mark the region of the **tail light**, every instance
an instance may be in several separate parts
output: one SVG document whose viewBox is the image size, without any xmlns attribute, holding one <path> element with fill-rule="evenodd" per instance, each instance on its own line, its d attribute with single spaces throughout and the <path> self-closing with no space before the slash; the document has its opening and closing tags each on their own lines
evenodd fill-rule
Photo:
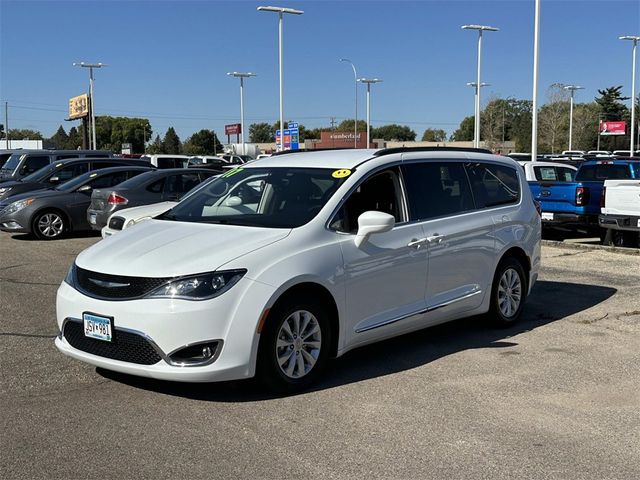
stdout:
<svg viewBox="0 0 640 480">
<path fill-rule="evenodd" d="M 124 197 L 113 192 L 109 195 L 107 202 L 108 204 L 113 205 L 117 205 L 124 204 L 128 203 L 128 199 Z"/>
<path fill-rule="evenodd" d="M 606 185 L 603 189 L 600 201 L 600 206 L 601 208 L 605 208 L 606 206 Z"/>
<path fill-rule="evenodd" d="M 587 187 L 577 187 L 576 190 L 575 204 L 578 206 L 583 206 L 588 204 L 589 202 L 589 191 Z"/>
</svg>

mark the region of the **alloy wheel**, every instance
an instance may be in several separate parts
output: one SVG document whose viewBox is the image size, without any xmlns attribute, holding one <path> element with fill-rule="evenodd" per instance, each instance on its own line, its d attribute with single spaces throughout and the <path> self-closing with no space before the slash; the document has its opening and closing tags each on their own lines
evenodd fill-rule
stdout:
<svg viewBox="0 0 640 480">
<path fill-rule="evenodd" d="M 312 370 L 319 358 L 322 340 L 321 330 L 318 320 L 311 312 L 304 310 L 297 310 L 292 313 L 284 320 L 278 332 L 275 350 L 278 365 L 283 373 L 288 377 L 294 379 L 302 378 Z"/>
<path fill-rule="evenodd" d="M 64 223 L 61 217 L 54 213 L 46 213 L 39 218 L 37 224 L 38 231 L 45 237 L 49 238 L 53 238 L 61 235 L 64 229 Z"/>
<path fill-rule="evenodd" d="M 504 272 L 500 280 L 498 288 L 498 306 L 502 314 L 507 318 L 513 317 L 517 312 L 521 302 L 522 296 L 522 284 L 520 276 L 516 270 L 512 268 L 508 268 Z"/>
</svg>

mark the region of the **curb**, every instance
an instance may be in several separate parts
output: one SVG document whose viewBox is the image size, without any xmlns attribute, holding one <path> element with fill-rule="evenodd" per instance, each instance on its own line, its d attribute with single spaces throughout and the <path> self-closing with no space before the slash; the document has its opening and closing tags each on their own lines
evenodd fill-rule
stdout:
<svg viewBox="0 0 640 480">
<path fill-rule="evenodd" d="M 561 241 L 549 240 L 543 240 L 540 241 L 542 245 L 546 246 L 569 249 L 572 250 L 587 250 L 604 251 L 612 253 L 635 256 L 640 256 L 640 249 L 611 246 L 599 245 L 591 245 L 575 243 L 566 243 Z"/>
</svg>

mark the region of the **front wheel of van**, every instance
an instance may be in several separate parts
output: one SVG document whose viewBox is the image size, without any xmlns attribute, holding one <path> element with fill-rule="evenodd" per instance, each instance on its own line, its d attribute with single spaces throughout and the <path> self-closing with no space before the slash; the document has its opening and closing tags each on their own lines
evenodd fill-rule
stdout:
<svg viewBox="0 0 640 480">
<path fill-rule="evenodd" d="M 500 262 L 494 276 L 492 288 L 491 307 L 490 305 L 489 316 L 491 322 L 498 326 L 505 327 L 512 325 L 519 319 L 522 314 L 527 291 L 527 283 L 524 270 L 520 262 L 516 259 L 512 257 L 508 257 Z"/>
<path fill-rule="evenodd" d="M 262 333 L 258 355 L 257 373 L 260 380 L 271 390 L 286 393 L 290 393 L 308 388 L 318 378 L 327 362 L 332 339 L 327 310 L 314 298 L 299 297 L 295 299 L 286 300 L 272 309 Z"/>
</svg>

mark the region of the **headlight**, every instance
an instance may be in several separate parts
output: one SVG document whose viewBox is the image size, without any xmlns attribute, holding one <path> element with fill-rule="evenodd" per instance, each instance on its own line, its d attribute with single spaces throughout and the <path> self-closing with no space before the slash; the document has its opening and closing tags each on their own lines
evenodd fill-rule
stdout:
<svg viewBox="0 0 640 480">
<path fill-rule="evenodd" d="M 242 270 L 232 270 L 215 272 L 178 278 L 162 286 L 148 294 L 146 298 L 168 298 L 194 300 L 204 300 L 214 298 L 228 290 L 241 279 L 246 272 L 243 268 Z"/>
<path fill-rule="evenodd" d="M 71 286 L 75 288 L 75 270 L 76 266 L 74 261 L 70 267 L 64 280 L 64 282 Z"/>
<path fill-rule="evenodd" d="M 3 213 L 6 214 L 12 214 L 32 204 L 35 200 L 34 198 L 30 198 L 23 200 L 19 201 L 9 204 L 6 208 Z"/>
<path fill-rule="evenodd" d="M 149 220 L 153 217 L 147 216 L 137 219 L 133 219 L 128 222 L 127 223 L 125 227 L 126 228 L 130 227 L 142 221 L 147 220 Z"/>
<path fill-rule="evenodd" d="M 1 195 L 11 190 L 13 188 L 11 187 L 3 187 L 5 188 L 0 188 L 0 195 Z"/>
</svg>

